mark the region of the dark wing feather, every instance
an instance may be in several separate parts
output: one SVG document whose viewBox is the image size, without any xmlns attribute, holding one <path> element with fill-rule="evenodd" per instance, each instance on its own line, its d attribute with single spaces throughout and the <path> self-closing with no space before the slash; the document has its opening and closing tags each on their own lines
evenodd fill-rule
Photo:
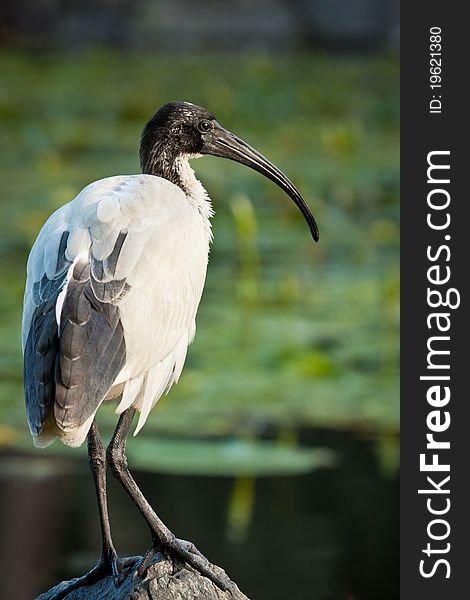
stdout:
<svg viewBox="0 0 470 600">
<path fill-rule="evenodd" d="M 95 296 L 93 286 L 93 280 L 90 276 L 90 265 L 84 261 L 78 261 L 74 267 L 72 275 L 67 285 L 67 291 L 62 309 L 60 322 L 58 359 L 56 363 L 55 380 L 56 385 L 54 413 L 56 422 L 61 429 L 69 431 L 79 427 L 93 414 L 108 392 L 125 363 L 126 352 L 125 347 L 124 334 L 117 306 L 108 302 L 103 302 Z"/>
<path fill-rule="evenodd" d="M 69 231 L 64 231 L 60 237 L 55 268 L 55 277 L 50 279 L 44 274 L 41 279 L 33 284 L 32 299 L 36 307 L 32 314 L 30 326 L 24 352 L 24 384 L 27 419 L 33 436 L 39 434 L 47 417 L 50 406 L 53 404 L 55 395 L 54 368 L 58 347 L 58 335 L 55 308 L 57 298 L 65 282 L 67 273 L 70 263 L 65 257 Z"/>
<path fill-rule="evenodd" d="M 65 282 L 66 272 L 58 278 L 51 281 L 44 276 L 42 280 L 34 285 L 33 292 L 37 306 L 33 313 L 24 353 L 24 384 L 27 420 L 32 434 L 36 436 L 40 433 L 55 398 L 55 387 L 54 374 L 56 358 L 59 346 L 58 333 L 55 311 L 57 298 Z"/>
<path fill-rule="evenodd" d="M 105 260 L 97 260 L 92 254 L 90 258 L 91 266 L 91 286 L 96 297 L 103 302 L 115 302 L 123 298 L 129 289 L 125 279 L 118 280 L 114 278 L 117 264 L 123 244 L 126 238 L 127 234 L 123 232 L 120 232 L 115 243 L 114 248 L 110 255 Z"/>
<path fill-rule="evenodd" d="M 125 363 L 126 354 L 124 336 L 117 305 L 118 300 L 123 297 L 129 288 L 125 280 L 117 281 L 108 276 L 114 273 L 125 234 L 119 236 L 112 254 L 104 261 L 96 261 L 91 254 L 92 272 L 88 260 L 76 261 L 69 281 L 67 276 L 71 263 L 66 257 L 67 240 L 69 235 L 67 231 L 62 234 L 58 246 L 55 278 L 49 279 L 44 273 L 41 279 L 33 284 L 31 298 L 34 306 L 24 351 L 24 373 L 26 408 L 28 422 L 33 436 L 39 436 L 52 408 L 57 425 L 64 431 L 70 431 L 81 426 L 95 411 L 106 395 Z M 57 324 L 56 309 L 58 295 L 67 286 L 60 316 L 60 328 Z"/>
</svg>

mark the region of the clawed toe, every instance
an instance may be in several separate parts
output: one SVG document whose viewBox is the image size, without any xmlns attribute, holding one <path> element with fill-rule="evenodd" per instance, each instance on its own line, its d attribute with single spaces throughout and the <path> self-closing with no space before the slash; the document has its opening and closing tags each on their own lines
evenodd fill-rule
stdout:
<svg viewBox="0 0 470 600">
<path fill-rule="evenodd" d="M 199 557 L 208 562 L 209 562 L 207 558 L 203 555 L 193 543 L 189 541 L 177 538 L 175 543 L 177 543 L 188 552 L 189 552 Z"/>
<path fill-rule="evenodd" d="M 152 546 L 150 548 L 141 559 L 137 564 L 134 572 L 132 576 L 132 580 L 135 581 L 136 579 L 144 577 L 147 570 L 158 552 L 157 543 L 153 542 Z"/>
<path fill-rule="evenodd" d="M 116 556 L 111 562 L 111 572 L 114 584 L 114 585 L 116 589 L 120 587 L 123 581 L 122 571 L 120 569 L 119 559 Z"/>
<path fill-rule="evenodd" d="M 210 580 L 223 591 L 227 591 L 234 588 L 234 584 L 227 576 L 223 577 L 219 576 L 215 571 L 213 566 L 210 562 L 196 547 L 192 542 L 175 538 L 165 546 L 165 552 L 178 558 L 188 564 L 202 575 L 206 577 Z"/>
<path fill-rule="evenodd" d="M 104 552 L 98 564 L 95 568 L 98 573 L 102 574 L 111 575 L 113 579 L 114 585 L 117 588 L 121 586 L 122 580 L 121 570 L 123 565 L 120 564 L 120 560 L 117 554 L 114 549 L 107 552 Z"/>
<path fill-rule="evenodd" d="M 235 588 L 233 582 L 227 577 L 222 577 L 216 574 L 214 567 L 192 542 L 175 538 L 164 544 L 162 544 L 155 540 L 152 546 L 137 565 L 133 576 L 133 580 L 144 577 L 147 570 L 154 559 L 157 553 L 161 553 L 180 562 L 187 564 L 204 576 L 211 580 L 214 584 L 222 590 L 225 591 Z"/>
<path fill-rule="evenodd" d="M 54 600 L 61 600 L 70 593 L 78 588 L 91 586 L 98 581 L 104 576 L 111 575 L 116 589 L 121 585 L 121 579 L 120 568 L 128 565 L 125 560 L 122 562 L 114 551 L 108 554 L 103 554 L 97 565 L 87 573 L 81 577 L 72 580 L 62 585 L 54 596 Z"/>
</svg>

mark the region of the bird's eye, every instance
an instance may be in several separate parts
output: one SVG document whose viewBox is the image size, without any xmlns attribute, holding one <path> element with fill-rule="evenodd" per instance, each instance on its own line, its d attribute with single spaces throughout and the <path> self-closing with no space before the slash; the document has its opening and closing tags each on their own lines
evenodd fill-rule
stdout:
<svg viewBox="0 0 470 600">
<path fill-rule="evenodd" d="M 200 132 L 205 133 L 209 131 L 212 127 L 212 125 L 210 121 L 206 120 L 201 120 L 198 125 L 198 128 Z"/>
</svg>

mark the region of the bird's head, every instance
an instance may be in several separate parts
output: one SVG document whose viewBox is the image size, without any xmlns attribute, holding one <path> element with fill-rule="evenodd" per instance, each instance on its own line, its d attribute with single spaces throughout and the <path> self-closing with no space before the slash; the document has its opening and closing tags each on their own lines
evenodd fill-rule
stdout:
<svg viewBox="0 0 470 600">
<path fill-rule="evenodd" d="M 298 207 L 307 222 L 314 240 L 319 241 L 319 231 L 312 213 L 299 192 L 289 179 L 272 163 L 260 153 L 218 123 L 214 115 L 204 108 L 188 102 L 169 102 L 159 109 L 146 125 L 142 134 L 140 150 L 141 167 L 144 173 L 158 173 L 165 177 L 165 170 L 171 171 L 175 163 L 182 158 L 191 159 L 207 154 L 229 159 L 245 165 L 257 171 L 274 182 L 289 195 Z"/>
</svg>

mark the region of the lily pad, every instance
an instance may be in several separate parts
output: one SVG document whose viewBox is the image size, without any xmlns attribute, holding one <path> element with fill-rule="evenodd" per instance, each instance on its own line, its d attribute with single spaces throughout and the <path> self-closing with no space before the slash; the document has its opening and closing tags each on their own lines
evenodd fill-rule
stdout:
<svg viewBox="0 0 470 600">
<path fill-rule="evenodd" d="M 129 443 L 128 450 L 129 462 L 135 467 L 148 471 L 188 475 L 225 476 L 261 476 L 296 475 L 310 472 L 316 468 L 334 466 L 334 456 L 331 451 L 321 448 L 312 449 L 296 447 L 269 441 L 243 440 L 220 440 L 208 441 L 177 439 L 154 439 L 142 437 L 136 438 Z"/>
</svg>

